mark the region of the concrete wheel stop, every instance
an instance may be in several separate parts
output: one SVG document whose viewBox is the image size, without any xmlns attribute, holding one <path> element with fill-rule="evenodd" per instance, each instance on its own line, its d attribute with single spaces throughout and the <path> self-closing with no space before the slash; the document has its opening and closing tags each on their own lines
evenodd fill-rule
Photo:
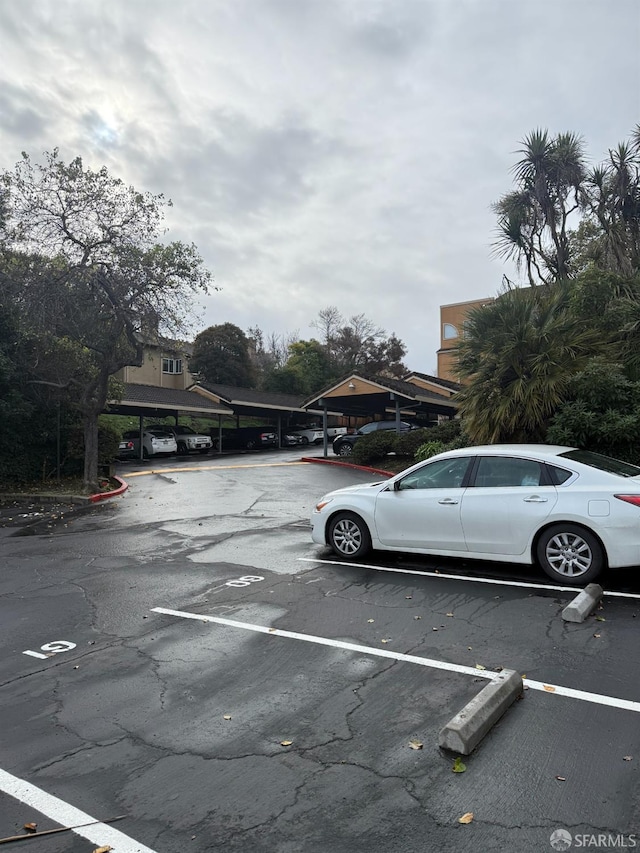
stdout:
<svg viewBox="0 0 640 853">
<path fill-rule="evenodd" d="M 566 606 L 562 612 L 562 620 L 575 623 L 581 623 L 593 612 L 603 596 L 603 588 L 597 584 L 590 584 L 576 596 L 570 604 Z"/>
<path fill-rule="evenodd" d="M 473 698 L 439 733 L 439 747 L 464 755 L 470 754 L 515 700 L 523 694 L 523 684 L 521 675 L 515 671 L 505 669 Z"/>
</svg>

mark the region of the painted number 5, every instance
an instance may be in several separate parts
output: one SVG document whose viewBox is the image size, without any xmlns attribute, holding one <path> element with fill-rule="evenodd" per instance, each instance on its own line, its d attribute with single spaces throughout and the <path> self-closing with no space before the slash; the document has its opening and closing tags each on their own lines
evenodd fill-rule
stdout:
<svg viewBox="0 0 640 853">
<path fill-rule="evenodd" d="M 52 641 L 41 646 L 41 652 L 37 652 L 29 650 L 24 651 L 23 654 L 41 659 L 45 659 L 57 653 L 68 651 L 76 647 L 76 644 L 66 641 Z"/>
</svg>

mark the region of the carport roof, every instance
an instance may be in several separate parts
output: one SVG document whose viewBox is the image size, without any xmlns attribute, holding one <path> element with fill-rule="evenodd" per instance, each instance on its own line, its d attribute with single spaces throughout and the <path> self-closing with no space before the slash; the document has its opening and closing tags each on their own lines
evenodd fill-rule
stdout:
<svg viewBox="0 0 640 853">
<path fill-rule="evenodd" d="M 228 406 L 238 415 L 266 416 L 287 413 L 308 413 L 309 407 L 303 405 L 299 396 L 289 394 L 218 384 L 201 382 L 191 389 L 202 396 L 206 395 L 210 398 Z M 321 409 L 316 409 L 316 413 L 320 413 Z"/>
<path fill-rule="evenodd" d="M 156 386 L 131 383 L 125 383 L 122 399 L 109 401 L 109 412 L 119 414 L 137 414 L 145 416 L 164 417 L 169 414 L 174 415 L 181 413 L 198 414 L 203 415 L 232 414 L 232 410 L 227 406 L 203 396 L 194 394 L 192 390 L 185 390 L 165 388 Z"/>
<path fill-rule="evenodd" d="M 460 383 L 416 371 L 412 371 L 404 377 L 404 381 L 410 381 L 410 377 L 415 377 L 455 392 L 461 390 L 462 386 Z"/>
<path fill-rule="evenodd" d="M 400 404 L 401 409 L 453 416 L 456 411 L 456 404 L 450 397 L 428 390 L 408 381 L 360 373 L 350 373 L 328 389 L 302 402 L 305 408 L 326 405 L 347 415 L 364 416 L 375 414 L 384 414 L 396 408 L 396 402 Z"/>
</svg>

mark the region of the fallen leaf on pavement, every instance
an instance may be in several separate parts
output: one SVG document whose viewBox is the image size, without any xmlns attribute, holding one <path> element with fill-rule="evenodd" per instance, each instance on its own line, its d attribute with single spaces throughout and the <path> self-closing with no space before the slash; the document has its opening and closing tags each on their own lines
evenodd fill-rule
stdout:
<svg viewBox="0 0 640 853">
<path fill-rule="evenodd" d="M 293 742 L 289 740 L 284 740 L 280 742 L 282 746 L 288 746 L 292 745 Z"/>
<path fill-rule="evenodd" d="M 423 748 L 423 743 L 420 741 L 416 740 L 412 740 L 408 743 L 410 748 L 415 750 L 419 750 Z"/>
<path fill-rule="evenodd" d="M 474 815 L 472 812 L 468 812 L 470 813 L 465 813 L 463 816 L 458 819 L 458 822 L 462 824 L 468 824 L 472 822 Z"/>
<path fill-rule="evenodd" d="M 461 757 L 457 757 L 454 762 L 452 768 L 452 772 L 457 773 L 462 773 L 466 771 L 466 765 L 462 761 Z"/>
<path fill-rule="evenodd" d="M 566 781 L 566 777 L 560 776 L 561 775 L 556 775 L 556 780 L 561 781 Z"/>
<path fill-rule="evenodd" d="M 372 623 L 376 620 L 372 619 L 368 619 L 368 621 L 367 619 L 368 623 Z"/>
<path fill-rule="evenodd" d="M 447 615 L 445 616 L 450 617 L 454 617 L 454 616 L 453 612 L 449 612 L 445 614 Z"/>
<path fill-rule="evenodd" d="M 630 761 L 632 760 L 632 756 L 624 756 L 623 759 L 625 761 Z"/>
<path fill-rule="evenodd" d="M 481 670 L 485 670 L 486 668 L 484 665 L 476 663 L 475 666 L 475 668 Z"/>
<path fill-rule="evenodd" d="M 231 720 L 232 719 L 231 715 L 227 714 L 223 716 L 223 719 L 227 720 Z"/>
<path fill-rule="evenodd" d="M 29 832 L 35 832 L 37 829 L 37 823 L 33 822 L 30 822 L 25 824 L 23 828 Z"/>
<path fill-rule="evenodd" d="M 555 692 L 556 690 L 557 689 L 553 686 L 545 684 L 543 684 L 543 687 L 545 691 L 550 692 Z"/>
<path fill-rule="evenodd" d="M 106 846 L 102 846 L 94 850 L 93 853 L 108 853 L 114 849 L 111 846 L 107 845 Z"/>
</svg>

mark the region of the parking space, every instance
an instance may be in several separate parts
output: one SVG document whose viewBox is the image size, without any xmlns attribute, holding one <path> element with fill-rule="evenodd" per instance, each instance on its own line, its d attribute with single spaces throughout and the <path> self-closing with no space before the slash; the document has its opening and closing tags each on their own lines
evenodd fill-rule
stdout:
<svg viewBox="0 0 640 853">
<path fill-rule="evenodd" d="M 97 516 L 83 517 L 45 536 L 2 540 L 7 564 L 0 581 L 2 720 L 1 769 L 100 820 L 126 813 L 116 829 L 150 850 L 415 851 L 550 850 L 550 833 L 561 827 L 575 834 L 616 833 L 631 837 L 639 825 L 640 704 L 639 601 L 624 578 L 626 596 L 606 596 L 599 610 L 582 625 L 564 623 L 559 615 L 573 593 L 550 588 L 541 577 L 496 566 L 471 571 L 462 563 L 401 558 L 344 565 L 310 542 L 307 516 L 315 498 L 329 486 L 374 479 L 360 472 L 286 462 L 273 455 L 254 465 L 183 471 L 164 470 L 131 479 L 131 493 Z M 452 773 L 455 756 L 437 748 L 439 729 L 503 667 L 518 670 L 528 688 L 469 758 L 464 773 Z M 0 800 L 3 836 L 20 829 L 32 812 L 4 788 Z M 98 847 L 68 832 L 43 849 L 81 851 Z M 468 826 L 457 821 L 470 811 L 475 816 Z"/>
</svg>

